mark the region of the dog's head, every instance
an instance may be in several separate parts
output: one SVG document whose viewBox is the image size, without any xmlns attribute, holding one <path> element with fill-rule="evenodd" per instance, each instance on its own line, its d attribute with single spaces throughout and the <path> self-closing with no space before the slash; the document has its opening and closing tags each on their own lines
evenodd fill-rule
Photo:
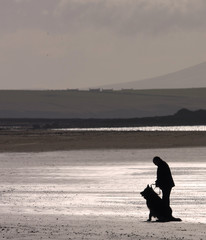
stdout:
<svg viewBox="0 0 206 240">
<path fill-rule="evenodd" d="M 154 192 L 153 188 L 148 185 L 147 186 L 142 192 L 139 193 L 146 199 L 150 196 L 152 196 L 150 195 L 154 193 Z"/>
</svg>

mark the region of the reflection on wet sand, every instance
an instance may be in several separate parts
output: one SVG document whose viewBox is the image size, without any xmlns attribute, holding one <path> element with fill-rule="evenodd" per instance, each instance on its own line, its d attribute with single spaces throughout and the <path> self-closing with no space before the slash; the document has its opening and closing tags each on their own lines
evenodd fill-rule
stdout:
<svg viewBox="0 0 206 240">
<path fill-rule="evenodd" d="M 147 184 L 154 183 L 156 176 L 156 169 L 151 162 L 151 158 L 157 150 L 138 150 L 82 151 L 43 153 L 33 154 L 29 153 L 21 154 L 1 154 L 0 170 L 1 212 L 5 214 L 23 214 L 27 213 L 34 214 L 58 214 L 74 216 L 100 216 L 129 217 L 142 220 L 146 220 L 148 214 L 148 210 L 145 204 L 145 200 L 140 196 L 139 192 L 143 190 Z M 174 149 L 166 149 L 158 150 L 159 155 L 164 155 L 169 161 L 176 185 L 171 194 L 171 205 L 175 215 L 189 222 L 201 222 L 206 223 L 205 217 L 206 213 L 205 209 L 206 201 L 206 162 L 204 162 L 204 157 L 206 152 L 205 148 L 194 149 Z M 188 156 L 188 161 L 182 161 L 184 153 Z M 198 154 L 198 162 L 195 161 Z"/>
</svg>

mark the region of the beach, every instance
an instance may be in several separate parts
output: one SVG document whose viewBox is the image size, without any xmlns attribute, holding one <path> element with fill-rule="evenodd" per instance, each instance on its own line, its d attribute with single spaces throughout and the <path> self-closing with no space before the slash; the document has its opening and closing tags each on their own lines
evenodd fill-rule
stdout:
<svg viewBox="0 0 206 240">
<path fill-rule="evenodd" d="M 206 197 L 205 193 L 206 181 L 206 163 L 205 159 L 206 151 L 206 137 L 204 132 L 118 132 L 113 133 L 97 132 L 80 132 L 42 131 L 38 130 L 25 132 L 17 131 L 10 132 L 6 131 L 1 132 L 0 139 L 0 202 L 1 206 L 0 225 L 0 239 L 27 239 L 31 240 L 42 239 L 74 239 L 78 240 L 85 239 L 103 240 L 108 239 L 121 240 L 126 239 L 130 240 L 143 239 L 166 239 L 170 240 L 179 239 L 195 240 L 205 239 L 206 235 L 205 228 L 206 224 L 205 215 Z M 182 218 L 182 222 L 172 222 L 162 223 L 154 221 L 147 222 L 149 210 L 147 209 L 145 200 L 139 194 L 147 185 L 154 182 L 156 175 L 156 167 L 151 163 L 154 155 L 159 155 L 168 162 L 172 170 L 176 185 L 171 195 L 171 204 L 174 216 Z"/>
<path fill-rule="evenodd" d="M 16 130 L 10 131 L 0 130 L 0 152 L 31 152 L 54 151 L 74 150 L 85 149 L 139 149 L 160 148 L 183 147 L 200 147 L 206 146 L 206 132 L 197 132 L 193 131 L 189 132 L 122 132 L 105 132 L 77 131 L 73 132 L 69 131 L 53 130 L 21 130 Z"/>
<path fill-rule="evenodd" d="M 205 240 L 205 224 L 179 223 L 155 223 L 139 222 L 133 218 L 132 220 L 127 218 L 123 219 L 109 218 L 105 219 L 99 218 L 73 217 L 60 217 L 59 215 L 55 216 L 35 215 L 29 216 L 29 215 L 22 217 L 13 215 L 10 217 L 3 215 L 1 218 L 1 231 L 0 235 L 1 239 L 27 239 L 31 240 L 36 239 L 42 239 L 47 240 L 51 239 L 62 240 L 70 240 L 68 239 L 77 240 L 83 239 L 92 240 L 103 240 L 107 239 L 122 240 L 154 240 L 158 239 L 163 240 L 163 239 L 172 240 Z"/>
</svg>

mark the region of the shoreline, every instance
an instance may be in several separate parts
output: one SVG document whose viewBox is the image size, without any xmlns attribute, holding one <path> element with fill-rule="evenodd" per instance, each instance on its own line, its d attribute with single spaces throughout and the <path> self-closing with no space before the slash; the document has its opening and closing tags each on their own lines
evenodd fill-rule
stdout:
<svg viewBox="0 0 206 240">
<path fill-rule="evenodd" d="M 70 132 L 68 131 L 48 130 L 0 130 L 0 152 L 36 152 L 59 151 L 79 150 L 106 149 L 136 149 L 169 148 L 192 147 L 206 147 L 206 132 L 195 131 L 193 132 L 142 132 L 102 132 L 74 131 Z"/>
<path fill-rule="evenodd" d="M 147 172 L 149 168 L 139 168 L 132 162 L 136 157 L 130 159 L 132 165 L 121 165 L 121 162 L 116 165 L 111 160 L 113 156 L 106 153 L 109 162 L 102 161 L 106 158 L 101 156 L 100 166 L 97 162 L 97 155 L 85 152 L 74 152 L 66 153 L 53 152 L 40 154 L 45 157 L 38 157 L 34 154 L 10 154 L 2 154 L 1 161 L 1 195 L 2 213 L 0 217 L 0 239 L 21 240 L 25 239 L 36 240 L 42 239 L 46 240 L 53 239 L 63 240 L 72 239 L 79 240 L 83 239 L 88 240 L 154 240 L 158 239 L 177 240 L 183 239 L 188 240 L 205 239 L 205 223 L 197 220 L 197 214 L 193 210 L 191 221 L 184 220 L 180 212 L 184 211 L 181 202 L 185 200 L 180 196 L 179 202 L 174 199 L 181 209 L 178 213 L 177 205 L 173 205 L 174 215 L 182 218 L 182 222 L 155 222 L 154 218 L 152 222 L 147 222 L 148 210 L 144 200 L 139 194 L 143 182 L 152 177 Z M 98 149 L 111 149 L 115 147 L 120 149 L 162 147 L 187 147 L 206 146 L 206 132 L 102 132 L 70 132 L 34 131 L 26 130 L 24 131 L 0 132 L 0 146 L 1 152 L 26 152 L 39 152 L 65 150 Z M 142 173 L 142 169 L 148 177 L 144 179 Z M 140 199 L 144 202 L 144 209 L 142 209 Z M 78 159 L 84 157 L 83 161 Z M 140 179 L 143 179 L 141 184 Z"/>
</svg>

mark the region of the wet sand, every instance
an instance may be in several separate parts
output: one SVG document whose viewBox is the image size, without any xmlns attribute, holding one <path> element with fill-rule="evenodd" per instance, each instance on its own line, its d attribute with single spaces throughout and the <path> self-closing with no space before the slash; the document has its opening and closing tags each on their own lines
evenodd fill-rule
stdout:
<svg viewBox="0 0 206 240">
<path fill-rule="evenodd" d="M 140 222 L 135 219 L 123 218 L 105 218 L 79 217 L 68 217 L 56 215 L 27 215 L 23 216 L 17 215 L 5 216 L 4 214 L 0 216 L 1 227 L 0 225 L 0 239 L 31 240 L 41 239 L 46 240 L 52 239 L 59 240 L 82 240 L 80 239 L 90 240 L 155 240 L 204 240 L 206 235 L 205 230 L 205 224 L 181 223 L 176 223 L 172 222 L 168 223 L 156 223 Z"/>
<path fill-rule="evenodd" d="M 147 222 L 143 219 L 128 213 L 124 216 L 112 214 L 107 216 L 99 214 L 93 215 L 81 213 L 80 215 L 69 212 L 72 206 L 65 208 L 65 212 L 59 211 L 62 202 L 55 201 L 55 194 L 51 201 L 56 203 L 48 213 L 46 210 L 47 206 L 42 205 L 42 198 L 47 198 L 48 204 L 50 201 L 49 196 L 57 192 L 58 195 L 57 200 L 67 198 L 68 194 L 60 189 L 61 184 L 67 186 L 71 183 L 65 179 L 58 176 L 58 165 L 69 167 L 69 162 L 58 161 L 59 159 L 43 162 L 39 159 L 34 163 L 22 153 L 26 152 L 42 152 L 64 150 L 99 149 L 138 149 L 184 147 L 201 147 L 206 146 L 206 133 L 202 132 L 131 132 L 133 133 L 123 132 L 108 133 L 100 132 L 71 132 L 33 131 L 12 131 L 14 132 L 0 131 L 0 148 L 1 154 L 0 161 L 1 177 L 0 204 L 1 208 L 0 223 L 0 239 L 4 239 L 21 240 L 25 239 L 33 240 L 42 239 L 47 240 L 51 239 L 66 240 L 70 239 L 75 240 L 85 239 L 90 240 L 151 240 L 161 239 L 174 240 L 202 240 L 206 238 L 205 224 L 201 223 L 181 222 L 171 222 L 167 223 Z M 41 171 L 41 166 L 48 167 L 49 170 L 54 169 L 55 178 L 47 178 L 48 171 Z M 17 158 L 14 152 L 22 152 L 21 158 Z M 89 189 L 94 186 L 92 182 L 87 182 Z M 6 160 L 1 157 L 11 152 Z M 32 199 L 37 193 L 36 202 L 32 202 Z M 78 162 L 70 164 L 78 168 Z M 145 218 L 148 212 L 145 204 Z M 78 184 L 82 181 L 76 182 L 74 180 L 72 184 Z M 40 175 L 36 175 L 36 169 L 38 169 Z M 28 172 L 28 165 L 33 172 Z M 10 209 L 8 205 L 14 203 Z M 87 201 L 87 199 L 82 199 L 82 201 Z M 138 212 L 138 208 L 133 210 Z"/>
<path fill-rule="evenodd" d="M 161 148 L 184 147 L 201 147 L 206 146 L 206 132 L 72 132 L 64 131 L 42 130 L 26 130 L 6 131 L 0 130 L 0 152 L 31 152 L 54 151 L 88 149 L 136 149 Z"/>
</svg>

